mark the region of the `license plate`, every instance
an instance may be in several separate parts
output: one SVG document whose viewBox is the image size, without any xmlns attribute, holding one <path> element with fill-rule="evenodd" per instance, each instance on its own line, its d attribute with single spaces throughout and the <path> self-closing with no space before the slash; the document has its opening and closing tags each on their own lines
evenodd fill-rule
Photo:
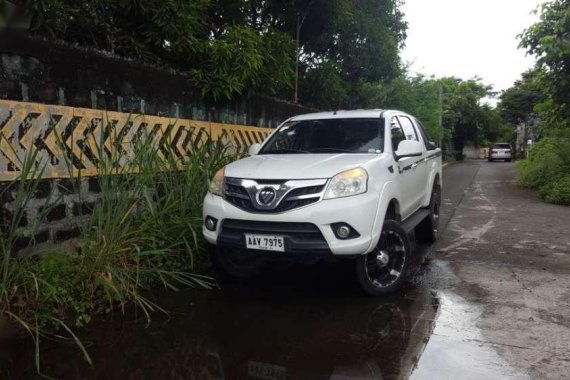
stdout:
<svg viewBox="0 0 570 380">
<path fill-rule="evenodd" d="M 274 251 L 285 252 L 284 238 L 282 236 L 266 235 L 249 234 L 245 234 L 246 248 L 251 249 L 270 251 Z"/>
<path fill-rule="evenodd" d="M 251 377 L 266 380 L 285 380 L 287 377 L 287 372 L 286 368 L 281 366 L 259 362 L 253 361 L 248 361 L 248 373 L 249 377 Z"/>
</svg>

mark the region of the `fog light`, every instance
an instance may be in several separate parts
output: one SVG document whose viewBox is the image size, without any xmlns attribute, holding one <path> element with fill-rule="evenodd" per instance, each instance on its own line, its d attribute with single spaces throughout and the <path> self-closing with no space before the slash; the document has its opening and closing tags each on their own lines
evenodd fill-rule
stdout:
<svg viewBox="0 0 570 380">
<path fill-rule="evenodd" d="M 349 227 L 345 225 L 343 225 L 338 228 L 337 229 L 337 236 L 342 239 L 347 239 L 345 238 L 349 237 L 351 231 Z"/>
<path fill-rule="evenodd" d="M 211 231 L 215 231 L 217 227 L 217 219 L 213 218 L 214 217 L 207 216 L 205 220 L 205 228 Z"/>
<path fill-rule="evenodd" d="M 335 223 L 331 224 L 331 228 L 336 238 L 343 240 L 350 239 L 352 239 L 360 237 L 360 234 L 351 226 L 346 223 L 342 222 L 338 222 L 340 223 Z"/>
</svg>

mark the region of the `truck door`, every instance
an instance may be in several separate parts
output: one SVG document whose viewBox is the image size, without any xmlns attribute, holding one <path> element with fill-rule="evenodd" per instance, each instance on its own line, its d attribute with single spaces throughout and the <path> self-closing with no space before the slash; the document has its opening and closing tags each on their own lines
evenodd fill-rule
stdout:
<svg viewBox="0 0 570 380">
<path fill-rule="evenodd" d="M 413 184 L 412 171 L 406 168 L 407 166 L 412 164 L 412 158 L 401 158 L 396 164 L 397 176 L 396 185 L 398 189 L 400 206 L 400 211 L 402 219 L 406 219 L 411 214 L 411 210 L 413 206 L 412 201 L 414 184 Z M 397 117 L 393 116 L 390 120 L 390 130 L 392 150 L 394 153 L 394 157 L 400 142 L 406 139 L 405 135 L 399 122 Z"/>
<path fill-rule="evenodd" d="M 407 189 L 402 189 L 406 194 L 408 206 L 406 212 L 402 211 L 402 217 L 406 217 L 421 207 L 423 201 L 425 197 L 427 178 L 427 169 L 425 160 L 427 151 L 423 149 L 422 155 L 418 157 L 410 157 L 401 159 L 398 163 L 401 175 Z M 405 139 L 422 142 L 420 134 L 409 117 L 404 115 L 398 115 L 397 118 Z"/>
</svg>

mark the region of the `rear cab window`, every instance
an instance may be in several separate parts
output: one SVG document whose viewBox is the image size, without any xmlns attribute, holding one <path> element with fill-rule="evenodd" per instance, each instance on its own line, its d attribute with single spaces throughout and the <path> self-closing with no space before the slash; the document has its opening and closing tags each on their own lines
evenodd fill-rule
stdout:
<svg viewBox="0 0 570 380">
<path fill-rule="evenodd" d="M 412 122 L 408 117 L 404 116 L 398 116 L 398 118 L 402 127 L 404 133 L 407 140 L 419 141 L 418 133 L 417 132 Z"/>
<path fill-rule="evenodd" d="M 421 123 L 419 120 L 414 118 L 415 123 L 418 128 L 420 133 L 422 136 L 424 143 L 425 146 L 428 151 L 437 149 L 437 147 L 425 128 Z"/>
<path fill-rule="evenodd" d="M 392 151 L 396 153 L 398 146 L 400 142 L 406 139 L 406 138 L 405 134 L 397 117 L 393 116 L 390 120 L 390 130 L 392 147 Z"/>
</svg>

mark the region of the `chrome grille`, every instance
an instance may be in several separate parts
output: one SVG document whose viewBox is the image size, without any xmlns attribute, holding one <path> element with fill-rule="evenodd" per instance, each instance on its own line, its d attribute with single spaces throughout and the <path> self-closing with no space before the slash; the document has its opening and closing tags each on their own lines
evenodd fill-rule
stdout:
<svg viewBox="0 0 570 380">
<path fill-rule="evenodd" d="M 296 180 L 255 180 L 226 177 L 224 185 L 224 195 L 226 200 L 237 207 L 249 212 L 258 213 L 279 213 L 306 206 L 321 200 L 324 192 L 327 181 L 326 179 Z M 267 190 L 274 193 L 274 197 L 268 202 L 264 204 L 264 199 L 260 199 L 260 192 Z"/>
</svg>

